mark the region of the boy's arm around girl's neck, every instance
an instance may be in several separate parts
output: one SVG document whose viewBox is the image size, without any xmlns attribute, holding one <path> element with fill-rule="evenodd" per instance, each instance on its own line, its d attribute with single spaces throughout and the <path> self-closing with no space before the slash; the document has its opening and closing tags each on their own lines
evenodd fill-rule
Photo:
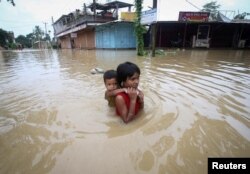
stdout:
<svg viewBox="0 0 250 174">
<path fill-rule="evenodd" d="M 110 91 L 106 91 L 105 96 L 106 97 L 116 96 L 118 93 L 122 92 L 126 92 L 126 89 L 124 88 L 119 88 L 121 89 L 117 89 Z"/>
<path fill-rule="evenodd" d="M 115 97 L 118 93 L 122 92 L 126 92 L 127 94 L 127 89 L 125 88 L 119 88 L 121 89 L 117 89 L 110 91 L 106 91 L 105 94 L 105 99 L 107 99 L 109 97 Z M 142 91 L 138 89 L 138 93 L 137 94 L 139 98 L 139 101 L 141 105 L 140 108 L 144 108 L 144 95 Z"/>
</svg>

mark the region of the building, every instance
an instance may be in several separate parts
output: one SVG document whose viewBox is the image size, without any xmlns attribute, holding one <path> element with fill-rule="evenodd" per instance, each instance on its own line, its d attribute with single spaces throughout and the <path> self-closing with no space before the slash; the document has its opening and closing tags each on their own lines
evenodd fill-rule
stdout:
<svg viewBox="0 0 250 174">
<path fill-rule="evenodd" d="M 136 47 L 136 38 L 134 30 L 134 24 L 133 22 L 123 21 L 115 21 L 111 22 L 96 26 L 95 32 L 96 40 L 96 48 L 101 49 L 135 49 Z"/>
<path fill-rule="evenodd" d="M 59 46 L 64 49 L 117 49 L 128 49 L 136 47 L 136 38 L 133 25 L 133 20 L 135 16 L 130 10 L 133 5 L 118 1 L 113 1 L 105 4 L 93 3 L 88 6 L 84 5 L 83 10 L 77 10 L 67 15 L 63 15 L 55 22 L 53 24 L 55 36 L 57 39 Z M 149 14 L 147 12 L 146 18 L 142 17 L 148 26 L 149 30 L 144 36 L 144 43 L 145 47 L 151 47 L 151 40 L 155 40 L 155 46 L 159 48 L 179 47 L 186 48 L 250 48 L 250 20 L 230 20 L 219 12 L 216 19 L 212 18 L 208 12 L 197 12 L 183 11 L 179 12 L 179 17 L 178 21 L 157 21 L 156 16 L 158 15 L 151 15 L 156 13 L 156 9 Z M 121 21 L 118 21 L 118 10 L 121 8 L 128 8 L 128 12 L 121 15 Z M 152 36 L 150 23 L 156 25 L 156 34 L 155 39 L 151 39 Z"/>
<path fill-rule="evenodd" d="M 178 21 L 158 21 L 155 23 L 157 27 L 156 42 L 156 47 L 161 48 L 172 47 L 195 48 L 250 48 L 250 20 L 231 20 L 227 18 L 218 12 L 217 19 L 212 21 L 208 19 L 210 13 L 202 12 L 180 12 L 179 19 Z M 145 46 L 150 46 L 150 30 L 145 36 Z"/>
<path fill-rule="evenodd" d="M 128 12 L 133 4 L 130 4 L 118 1 L 113 1 L 105 4 L 93 3 L 88 6 L 84 5 L 83 10 L 77 10 L 67 15 L 62 15 L 58 20 L 53 23 L 54 33 L 58 41 L 59 47 L 66 49 L 71 49 L 75 48 L 84 49 L 92 49 L 96 48 L 96 40 L 101 41 L 99 40 L 106 41 L 102 39 L 96 39 L 96 31 L 95 33 L 96 26 L 109 22 L 114 21 L 118 19 L 118 9 L 128 7 Z M 98 33 L 100 33 L 100 29 Z"/>
<path fill-rule="evenodd" d="M 32 48 L 39 49 L 47 49 L 51 48 L 51 45 L 49 41 L 35 41 L 32 46 Z"/>
</svg>

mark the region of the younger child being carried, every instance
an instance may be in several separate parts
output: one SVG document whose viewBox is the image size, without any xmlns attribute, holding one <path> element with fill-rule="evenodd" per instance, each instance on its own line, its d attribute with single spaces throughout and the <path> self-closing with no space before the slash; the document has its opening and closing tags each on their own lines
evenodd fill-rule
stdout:
<svg viewBox="0 0 250 174">
<path fill-rule="evenodd" d="M 116 94 L 117 94 L 121 92 L 125 92 L 128 91 L 124 88 L 120 88 L 119 90 L 116 77 L 117 75 L 115 70 L 107 70 L 104 74 L 103 76 L 104 82 L 106 89 L 105 94 L 105 98 L 108 102 L 108 105 L 112 107 L 116 106 L 115 105 L 115 98 Z"/>
</svg>

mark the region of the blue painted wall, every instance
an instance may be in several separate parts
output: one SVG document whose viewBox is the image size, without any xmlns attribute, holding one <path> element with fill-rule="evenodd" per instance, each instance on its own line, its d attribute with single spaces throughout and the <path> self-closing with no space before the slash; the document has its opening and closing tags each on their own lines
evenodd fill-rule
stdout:
<svg viewBox="0 0 250 174">
<path fill-rule="evenodd" d="M 96 48 L 102 48 L 117 49 L 136 48 L 136 39 L 134 29 L 134 24 L 129 22 L 112 22 L 114 23 L 110 23 L 102 25 L 96 26 L 95 34 L 96 34 L 95 40 L 96 44 Z"/>
</svg>

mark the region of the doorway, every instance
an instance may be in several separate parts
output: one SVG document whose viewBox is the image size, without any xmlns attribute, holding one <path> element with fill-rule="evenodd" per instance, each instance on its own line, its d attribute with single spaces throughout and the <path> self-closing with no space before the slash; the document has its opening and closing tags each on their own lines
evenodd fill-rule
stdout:
<svg viewBox="0 0 250 174">
<path fill-rule="evenodd" d="M 196 38 L 195 45 L 197 47 L 205 47 L 209 48 L 209 39 L 210 41 L 209 35 L 210 29 L 210 25 L 200 25 L 199 24 Z"/>
</svg>

